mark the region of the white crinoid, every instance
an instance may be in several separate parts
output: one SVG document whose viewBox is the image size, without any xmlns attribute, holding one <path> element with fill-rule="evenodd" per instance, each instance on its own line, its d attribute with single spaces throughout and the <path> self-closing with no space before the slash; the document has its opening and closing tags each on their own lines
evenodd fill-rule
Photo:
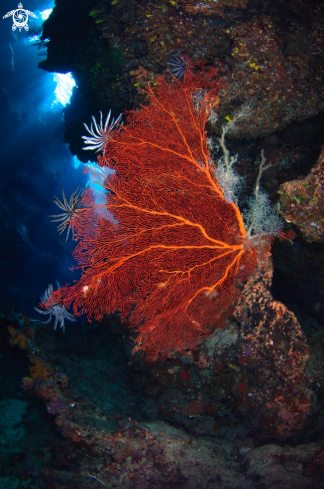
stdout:
<svg viewBox="0 0 324 489">
<path fill-rule="evenodd" d="M 60 328 L 62 328 L 65 333 L 65 325 L 64 320 L 66 319 L 70 321 L 76 322 L 76 318 L 71 314 L 67 311 L 64 305 L 53 302 L 47 305 L 45 310 L 38 309 L 36 306 L 35 309 L 38 313 L 45 315 L 49 315 L 49 319 L 41 324 L 47 324 L 52 320 L 52 314 L 55 318 L 54 330 L 56 330 L 58 324 L 60 321 Z M 43 295 L 41 298 L 41 303 L 46 304 L 50 300 L 51 302 L 51 295 L 54 290 L 52 284 L 49 284 Z M 60 284 L 57 282 L 58 289 L 60 288 Z"/>
<path fill-rule="evenodd" d="M 61 201 L 54 195 L 55 200 L 53 201 L 60 209 L 64 211 L 63 213 L 55 215 L 49 215 L 49 217 L 56 218 L 51 220 L 51 222 L 60 222 L 60 224 L 56 227 L 60 235 L 67 229 L 66 241 L 68 240 L 69 234 L 71 229 L 73 240 L 74 238 L 74 231 L 76 220 L 79 216 L 79 213 L 83 211 L 82 204 L 82 200 L 84 192 L 84 188 L 79 189 L 79 187 L 75 187 L 71 195 L 69 202 L 65 195 L 64 189 L 62 187 L 63 200 Z"/>
<path fill-rule="evenodd" d="M 93 124 L 91 124 L 90 129 L 85 122 L 84 125 L 90 135 L 91 136 L 82 136 L 86 145 L 86 146 L 81 149 L 88 150 L 96 150 L 96 152 L 101 151 L 106 143 L 110 138 L 110 134 L 115 127 L 119 125 L 121 120 L 122 114 L 119 115 L 115 121 L 114 117 L 109 125 L 111 113 L 111 109 L 108 114 L 104 126 L 102 119 L 102 113 L 100 110 L 100 124 L 96 122 L 95 116 L 92 116 Z"/>
<path fill-rule="evenodd" d="M 168 65 L 170 65 L 170 70 L 173 75 L 179 79 L 182 79 L 186 73 L 192 73 L 193 71 L 193 67 L 190 59 L 188 56 L 184 56 L 180 54 L 179 56 L 174 56 L 172 60 L 168 62 Z"/>
</svg>

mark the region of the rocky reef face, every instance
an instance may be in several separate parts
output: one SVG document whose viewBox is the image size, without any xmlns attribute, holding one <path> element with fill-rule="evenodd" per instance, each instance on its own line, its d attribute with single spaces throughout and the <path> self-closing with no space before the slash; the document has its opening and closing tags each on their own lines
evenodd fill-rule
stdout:
<svg viewBox="0 0 324 489">
<path fill-rule="evenodd" d="M 322 484 L 323 443 L 320 439 L 323 423 L 318 386 L 321 381 L 318 375 L 323 366 L 321 349 L 307 344 L 307 338 L 293 313 L 272 297 L 270 290 L 273 273 L 269 242 L 265 241 L 259 251 L 258 268 L 244 286 L 239 302 L 223 320 L 223 326 L 186 354 L 152 363 L 143 362 L 139 354 L 132 355 L 133 334 L 124 335 L 117 318 L 109 317 L 100 325 L 72 324 L 64 337 L 53 337 L 52 330 L 45 326 L 32 327 L 28 317 L 14 317 L 3 320 L 12 346 L 30 359 L 29 375 L 23 378 L 23 390 L 41 399 L 66 441 L 56 452 L 52 465 L 43 467 L 42 479 L 46 485 L 85 488 L 95 480 L 109 487 L 121 485 L 125 487 L 158 488 L 175 485 L 184 489 L 207 486 L 213 488 L 241 487 L 247 489 L 254 487 L 274 488 L 284 483 L 287 488 L 318 486 Z"/>
<path fill-rule="evenodd" d="M 324 243 L 324 146 L 321 153 L 315 165 L 309 174 L 305 178 L 301 178 L 282 184 L 279 191 L 280 197 L 281 212 L 286 221 L 297 226 L 306 242 L 311 243 L 313 242 Z"/>
<path fill-rule="evenodd" d="M 246 117 L 237 127 L 233 137 L 248 138 L 264 137 L 286 127 L 293 122 L 310 118 L 324 110 L 323 74 L 323 41 L 324 19 L 323 5 L 315 1 L 304 3 L 291 0 L 287 2 L 282 0 L 259 2 L 225 0 L 221 2 L 177 0 L 163 4 L 149 0 L 136 1 L 120 0 L 110 3 L 83 2 L 77 15 L 77 21 L 73 30 L 69 28 L 69 2 L 57 1 L 52 15 L 44 24 L 43 39 L 48 49 L 48 58 L 39 64 L 43 69 L 73 71 L 79 86 L 78 97 L 67 112 L 67 129 L 66 136 L 73 150 L 78 152 L 76 135 L 81 129 L 77 123 L 76 115 L 80 116 L 80 107 L 86 119 L 98 110 L 107 111 L 111 108 L 119 112 L 145 102 L 145 87 L 148 81 L 154 83 L 156 76 L 172 69 L 173 60 L 182 55 L 189 56 L 194 62 L 201 61 L 217 67 L 224 86 L 218 113 L 219 117 L 212 130 L 219 133 L 225 118 L 232 118 L 238 111 L 245 110 Z"/>
<path fill-rule="evenodd" d="M 137 364 L 135 357 L 132 369 L 142 391 L 146 392 L 148 397 L 154 399 L 158 411 L 171 422 L 182 426 L 195 435 L 224 435 L 233 430 L 233 436 L 249 438 L 263 442 L 270 440 L 282 441 L 297 438 L 306 431 L 310 434 L 316 403 L 311 377 L 306 372 L 306 366 L 311 353 L 304 333 L 294 314 L 271 296 L 272 268 L 269 244 L 265 243 L 259 254 L 259 267 L 246 283 L 237 305 L 224 320 L 223 329 L 216 329 L 210 337 L 186 356 L 178 357 L 166 365 L 158 361 L 153 364 Z M 141 375 L 136 374 L 140 367 Z"/>
</svg>

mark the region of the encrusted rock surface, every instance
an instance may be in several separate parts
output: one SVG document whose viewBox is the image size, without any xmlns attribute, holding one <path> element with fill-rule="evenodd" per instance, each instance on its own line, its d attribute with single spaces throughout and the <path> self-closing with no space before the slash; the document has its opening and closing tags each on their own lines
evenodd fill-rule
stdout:
<svg viewBox="0 0 324 489">
<path fill-rule="evenodd" d="M 292 223 L 298 228 L 307 242 L 324 242 L 324 146 L 322 146 L 322 151 L 314 167 L 307 177 L 287 182 L 281 185 L 279 190 L 280 198 L 281 213 L 287 222 Z"/>
</svg>

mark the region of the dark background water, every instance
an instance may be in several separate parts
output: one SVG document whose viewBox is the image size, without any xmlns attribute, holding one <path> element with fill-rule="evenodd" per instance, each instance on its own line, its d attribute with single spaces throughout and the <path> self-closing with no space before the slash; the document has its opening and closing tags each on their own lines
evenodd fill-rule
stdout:
<svg viewBox="0 0 324 489">
<path fill-rule="evenodd" d="M 1 172 L 0 187 L 0 230 L 1 234 L 0 249 L 0 308 L 12 308 L 31 314 L 46 286 L 58 280 L 62 284 L 71 280 L 70 267 L 74 264 L 71 255 L 74 246 L 71 240 L 66 244 L 64 236 L 59 237 L 54 224 L 47 215 L 60 213 L 53 203 L 53 194 L 61 200 L 63 186 L 68 197 L 76 185 L 85 182 L 85 178 L 82 174 L 82 164 L 78 169 L 74 168 L 73 159 L 63 139 L 64 122 L 63 117 L 63 105 L 57 104 L 53 108 L 55 83 L 52 75 L 38 68 L 39 52 L 28 40 L 28 33 L 23 30 L 12 33 L 12 17 L 1 20 L 0 39 L 0 168 Z M 31 0 L 23 7 L 34 12 L 52 7 L 48 2 Z M 1 16 L 13 9 L 13 1 L 1 2 Z M 30 32 L 39 30 L 41 22 L 30 17 L 29 22 Z"/>
</svg>

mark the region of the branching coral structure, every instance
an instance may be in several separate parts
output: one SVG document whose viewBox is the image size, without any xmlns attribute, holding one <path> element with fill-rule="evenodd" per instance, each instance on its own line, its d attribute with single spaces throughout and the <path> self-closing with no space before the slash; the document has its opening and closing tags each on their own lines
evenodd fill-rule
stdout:
<svg viewBox="0 0 324 489">
<path fill-rule="evenodd" d="M 252 246 L 244 246 L 248 238 L 241 214 L 234 201 L 227 201 L 215 175 L 215 167 L 208 148 L 205 126 L 210 114 L 217 106 L 220 86 L 213 69 L 208 70 L 201 66 L 194 72 L 185 73 L 183 82 L 175 79 L 170 84 L 161 76 L 157 88 L 148 87 L 149 105 L 128 114 L 126 126 L 110 134 L 98 164 L 113 170 L 101 184 L 106 195 L 104 206 L 98 205 L 88 189 L 83 198 L 83 218 L 76 222 L 75 234 L 79 240 L 74 255 L 82 271 L 81 279 L 70 287 L 64 287 L 53 293 L 54 298 L 62 300 L 67 308 L 73 303 L 74 315 L 86 313 L 89 318 L 99 319 L 107 312 L 119 311 L 122 319 L 137 330 L 135 351 L 141 350 L 149 360 L 190 349 L 217 326 L 217 320 L 231 305 L 239 293 L 238 288 L 255 266 L 255 251 Z"/>
</svg>

